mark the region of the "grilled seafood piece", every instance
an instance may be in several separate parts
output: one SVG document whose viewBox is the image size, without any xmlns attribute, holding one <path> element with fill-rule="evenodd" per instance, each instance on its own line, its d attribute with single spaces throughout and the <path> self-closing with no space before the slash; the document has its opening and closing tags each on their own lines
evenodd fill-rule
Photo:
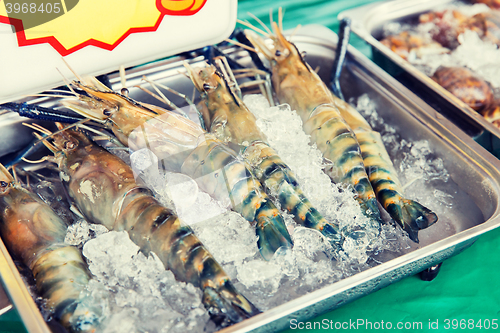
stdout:
<svg viewBox="0 0 500 333">
<path fill-rule="evenodd" d="M 280 102 L 289 104 L 292 110 L 296 110 L 303 122 L 303 128 L 307 135 L 311 135 L 311 142 L 316 144 L 330 164 L 325 171 L 335 183 L 341 183 L 352 186 L 356 192 L 358 201 L 364 213 L 376 223 L 382 223 L 376 197 L 365 170 L 360 148 L 354 133 L 342 117 L 329 90 L 319 77 L 302 58 L 295 45 L 286 40 L 277 24 L 273 21 L 272 26 L 274 33 L 271 37 L 274 48 L 270 48 L 254 31 L 247 31 L 247 37 L 252 43 L 270 62 L 274 89 Z"/>
<path fill-rule="evenodd" d="M 34 194 L 23 188 L 0 163 L 0 207 L 1 211 L 0 232 L 2 238 L 10 253 L 19 258 L 26 264 L 33 273 L 38 291 L 42 297 L 48 300 L 48 306 L 53 309 L 53 317 L 72 332 L 93 332 L 101 319 L 101 311 L 98 306 L 91 308 L 82 308 L 79 298 L 80 294 L 86 287 L 91 276 L 86 263 L 77 247 L 66 245 L 64 240 L 68 226 L 48 205 L 44 203 Z M 78 312 L 74 312 L 78 306 Z"/>
<path fill-rule="evenodd" d="M 490 8 L 495 9 L 500 9 L 500 0 L 474 0 L 475 3 L 483 3 L 490 7 Z"/>
<path fill-rule="evenodd" d="M 472 108 L 478 112 L 482 112 L 492 108 L 493 104 L 495 103 L 492 89 L 490 85 L 467 68 L 459 67 L 440 67 L 434 74 L 432 78 L 436 82 Z"/>
<path fill-rule="evenodd" d="M 150 149 L 168 170 L 175 172 L 181 172 L 195 179 L 200 188 L 218 200 L 230 204 L 232 208 L 250 222 L 255 224 L 259 249 L 264 258 L 269 259 L 279 247 L 292 247 L 292 241 L 279 211 L 266 194 L 258 180 L 254 178 L 247 164 L 214 136 L 205 132 L 199 125 L 184 117 L 155 106 L 141 104 L 108 89 L 90 77 L 85 83 L 73 82 L 74 86 L 86 92 L 87 96 L 81 95 L 79 101 L 63 100 L 63 104 L 85 116 L 102 123 L 113 132 L 120 141 L 135 151 L 144 148 Z"/>
<path fill-rule="evenodd" d="M 389 48 L 403 59 L 408 60 L 411 54 L 414 53 L 419 58 L 427 54 L 440 54 L 449 52 L 449 49 L 444 47 L 439 43 L 415 33 L 407 31 L 403 31 L 397 35 L 392 35 L 385 38 L 381 41 L 382 44 Z"/>
<path fill-rule="evenodd" d="M 338 227 L 327 222 L 325 218 L 314 208 L 301 189 L 293 172 L 281 159 L 273 148 L 268 145 L 266 136 L 261 132 L 257 126 L 255 117 L 238 96 L 234 94 L 220 72 L 212 65 L 202 68 L 195 69 L 185 63 L 189 76 L 200 93 L 204 102 L 203 115 L 205 126 L 221 140 L 226 140 L 239 146 L 240 152 L 254 169 L 254 174 L 269 192 L 277 197 L 282 207 L 291 212 L 298 224 L 318 230 L 331 239 L 338 242 L 340 238 Z"/>
<path fill-rule="evenodd" d="M 476 32 L 481 39 L 500 46 L 500 13 L 497 11 L 493 11 L 481 13 L 471 16 L 464 15 L 459 10 L 445 10 L 440 12 L 431 12 L 421 15 L 419 18 L 420 23 L 434 23 L 437 27 L 431 30 L 432 38 L 441 45 L 448 48 L 453 49 L 459 45 L 458 36 L 468 30 Z"/>
<path fill-rule="evenodd" d="M 137 244 L 146 255 L 153 251 L 166 267 L 172 271 L 178 280 L 191 283 L 203 290 L 203 302 L 215 323 L 224 327 L 251 317 L 260 311 L 236 290 L 225 272 L 194 234 L 189 226 L 183 225 L 175 214 L 156 200 L 149 189 L 139 185 L 135 181 L 132 169 L 123 161 L 91 141 L 82 133 L 72 130 L 67 130 L 52 136 L 54 140 L 52 144 L 45 142 L 48 148 L 54 152 L 56 162 L 61 172 L 61 178 L 68 190 L 70 196 L 83 214 L 92 222 L 102 224 L 111 230 L 127 231 L 132 241 Z"/>
</svg>

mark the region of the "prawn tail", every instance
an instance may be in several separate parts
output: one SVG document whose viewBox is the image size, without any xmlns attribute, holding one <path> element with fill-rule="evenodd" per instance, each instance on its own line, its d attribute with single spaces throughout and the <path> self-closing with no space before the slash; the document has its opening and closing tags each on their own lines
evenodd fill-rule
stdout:
<svg viewBox="0 0 500 333">
<path fill-rule="evenodd" d="M 266 260 L 270 260 L 273 255 L 280 247 L 291 248 L 293 243 L 286 227 L 283 219 L 276 207 L 267 199 L 260 207 L 256 213 L 257 216 L 256 233 L 259 238 L 257 242 L 258 247 L 262 255 Z"/>
<path fill-rule="evenodd" d="M 230 281 L 228 279 L 223 286 L 217 290 L 215 288 L 209 287 L 205 288 L 203 292 L 203 302 L 211 315 L 211 319 L 215 322 L 217 326 L 224 327 L 240 322 L 261 312 L 249 301 L 243 296 L 238 293 Z"/>
<path fill-rule="evenodd" d="M 426 228 L 435 223 L 438 219 L 436 214 L 416 201 L 404 199 L 401 206 L 394 203 L 387 206 L 387 210 L 393 219 L 407 232 L 410 239 L 417 243 L 419 242 L 418 235 L 418 231 Z"/>
<path fill-rule="evenodd" d="M 329 223 L 312 204 L 301 189 L 297 180 L 291 169 L 283 162 L 274 149 L 262 142 L 254 142 L 245 152 L 254 159 L 260 162 L 253 165 L 259 180 L 267 190 L 268 194 L 277 198 L 282 208 L 287 210 L 298 224 L 308 228 L 316 229 L 331 240 L 338 241 L 339 237 L 338 227 Z M 253 157 L 257 154 L 257 158 Z"/>
<path fill-rule="evenodd" d="M 294 182 L 283 182 L 279 192 L 279 200 L 283 208 L 285 208 L 292 213 L 296 222 L 305 227 L 315 229 L 319 231 L 333 243 L 338 243 L 340 240 L 340 232 L 338 226 L 334 224 L 330 224 L 312 205 L 299 187 L 290 185 Z"/>
</svg>

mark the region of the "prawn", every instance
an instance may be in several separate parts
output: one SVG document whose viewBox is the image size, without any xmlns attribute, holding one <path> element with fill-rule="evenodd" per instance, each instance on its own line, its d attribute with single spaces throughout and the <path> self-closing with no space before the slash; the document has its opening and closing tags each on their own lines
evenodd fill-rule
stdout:
<svg viewBox="0 0 500 333">
<path fill-rule="evenodd" d="M 48 300 L 48 305 L 53 311 L 53 316 L 65 327 L 73 332 L 93 332 L 99 323 L 102 313 L 98 307 L 87 308 L 79 301 L 80 293 L 85 290 L 91 277 L 87 265 L 80 252 L 76 247 L 65 244 L 64 240 L 68 226 L 48 205 L 43 202 L 33 193 L 22 187 L 11 175 L 4 166 L 0 164 L 0 234 L 10 253 L 19 258 L 33 272 L 37 289 L 42 297 Z"/>
<path fill-rule="evenodd" d="M 293 243 L 280 213 L 264 191 L 259 181 L 253 177 L 250 167 L 214 136 L 204 131 L 199 125 L 184 117 L 156 106 L 141 104 L 123 95 L 114 92 L 90 77 L 85 83 L 73 82 L 75 87 L 86 92 L 87 96 L 81 95 L 79 101 L 65 100 L 63 104 L 84 116 L 102 123 L 115 134 L 119 141 L 133 150 L 148 148 L 170 171 L 183 173 L 195 179 L 200 188 L 223 203 L 228 201 L 234 210 L 239 213 L 248 221 L 255 224 L 259 250 L 265 259 L 270 259 L 279 247 L 291 247 Z"/>
<path fill-rule="evenodd" d="M 83 133 L 73 130 L 67 130 L 53 134 L 53 143 L 43 142 L 54 154 L 54 160 L 59 167 L 62 181 L 75 204 L 86 218 L 90 221 L 101 224 L 112 230 L 128 232 L 132 241 L 139 246 L 146 255 L 153 251 L 166 267 L 172 271 L 178 280 L 191 283 L 203 290 L 203 302 L 215 323 L 223 327 L 243 320 L 261 312 L 236 290 L 226 273 L 195 235 L 189 226 L 183 225 L 176 215 L 157 201 L 150 190 L 136 183 L 132 170 L 125 162 L 90 140 Z"/>
<path fill-rule="evenodd" d="M 255 117 L 238 96 L 233 93 L 225 80 L 213 65 L 207 67 L 195 69 L 185 62 L 184 64 L 195 86 L 200 93 L 205 107 L 201 109 L 207 111 L 203 113 L 206 128 L 223 141 L 227 140 L 239 146 L 241 153 L 254 169 L 254 174 L 265 188 L 277 197 L 282 207 L 291 212 L 294 216 L 296 222 L 307 227 L 317 229 L 330 239 L 339 240 L 339 234 L 338 227 L 327 222 L 325 218 L 314 208 L 301 189 L 292 170 L 285 164 L 273 148 L 267 143 L 267 139 L 257 126 Z"/>
<path fill-rule="evenodd" d="M 358 111 L 342 100 L 334 96 L 319 77 L 302 58 L 295 45 L 285 39 L 277 24 L 273 21 L 273 30 L 276 36 L 272 36 L 274 52 L 266 46 L 261 38 L 249 30 L 248 37 L 252 42 L 271 62 L 273 81 L 279 100 L 288 103 L 299 112 L 304 122 L 304 130 L 308 133 L 324 154 L 337 168 L 332 179 L 336 181 L 347 182 L 357 190 L 363 207 L 371 210 L 371 215 L 380 221 L 375 195 L 394 220 L 405 230 L 413 241 L 418 242 L 418 230 L 426 228 L 437 221 L 437 215 L 419 203 L 403 198 L 403 191 L 392 163 L 383 144 L 380 134 L 374 131 Z M 335 167 L 329 170 L 330 176 Z M 341 177 L 336 176 L 340 173 Z"/>
</svg>

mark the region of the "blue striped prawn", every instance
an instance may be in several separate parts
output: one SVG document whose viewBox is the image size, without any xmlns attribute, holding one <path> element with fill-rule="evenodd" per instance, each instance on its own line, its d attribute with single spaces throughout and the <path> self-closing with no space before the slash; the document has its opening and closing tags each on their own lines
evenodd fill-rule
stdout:
<svg viewBox="0 0 500 333">
<path fill-rule="evenodd" d="M 251 43 L 270 61 L 273 86 L 279 101 L 290 105 L 292 109 L 297 111 L 303 122 L 303 128 L 306 133 L 311 136 L 311 142 L 316 144 L 329 164 L 325 171 L 335 183 L 349 184 L 355 191 L 357 199 L 365 215 L 377 223 L 382 223 L 376 197 L 365 170 L 359 145 L 354 133 L 342 117 L 328 89 L 318 76 L 302 58 L 295 45 L 287 41 L 275 22 L 272 22 L 274 35 L 270 35 L 273 43 L 272 50 L 254 31 L 247 31 L 246 34 Z"/>
<path fill-rule="evenodd" d="M 260 37 L 252 31 L 247 31 L 247 35 L 254 45 L 271 62 L 273 83 L 280 102 L 288 103 L 302 117 L 305 132 L 311 135 L 311 139 L 323 153 L 324 157 L 332 162 L 333 167 L 327 170 L 333 181 L 352 185 L 356 191 L 362 208 L 369 211 L 369 215 L 380 221 L 376 197 L 395 221 L 405 230 L 413 241 L 418 242 L 418 230 L 426 228 L 437 221 L 437 215 L 413 200 L 405 199 L 394 167 L 385 149 L 379 133 L 375 132 L 358 112 L 345 102 L 335 97 L 319 77 L 302 58 L 295 45 L 286 40 L 277 24 L 273 21 L 272 26 L 274 34 L 270 35 L 274 48 L 269 48 Z"/>
<path fill-rule="evenodd" d="M 268 145 L 267 139 L 257 126 L 255 117 L 236 94 L 232 92 L 222 75 L 214 66 L 194 69 L 189 64 L 185 63 L 186 68 L 192 81 L 202 97 L 204 104 L 202 110 L 206 128 L 216 135 L 222 140 L 226 140 L 240 146 L 240 152 L 254 169 L 254 173 L 258 179 L 270 193 L 276 196 L 282 207 L 292 213 L 296 222 L 307 227 L 317 229 L 329 238 L 339 242 L 340 235 L 337 226 L 329 223 L 313 206 L 302 191 L 293 172 L 282 160 L 273 148 Z"/>
</svg>

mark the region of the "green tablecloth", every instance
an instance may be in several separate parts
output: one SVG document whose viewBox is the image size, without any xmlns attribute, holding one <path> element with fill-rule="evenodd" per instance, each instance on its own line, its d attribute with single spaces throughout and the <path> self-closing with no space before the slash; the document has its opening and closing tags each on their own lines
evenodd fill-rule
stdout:
<svg viewBox="0 0 500 333">
<path fill-rule="evenodd" d="M 500 324 L 496 330 L 490 325 L 492 320 L 500 318 L 500 229 L 496 229 L 480 237 L 473 246 L 457 256 L 445 261 L 437 278 L 431 282 L 422 282 L 418 276 L 410 277 L 344 306 L 336 310 L 310 320 L 311 325 L 316 322 L 317 329 L 303 329 L 309 332 L 318 332 L 330 329 L 335 330 L 336 321 L 338 330 L 354 330 L 353 326 L 343 325 L 344 329 L 340 328 L 340 323 L 351 323 L 360 320 L 372 323 L 371 329 L 369 324 L 358 327 L 359 330 L 371 332 L 386 329 L 391 326 L 397 331 L 399 325 L 404 330 L 412 332 L 421 332 L 430 331 L 437 332 L 460 331 L 500 331 Z M 251 12 L 265 22 L 269 22 L 269 8 L 275 9 L 275 21 L 277 8 L 281 6 L 285 10 L 284 29 L 292 29 L 298 24 L 322 24 L 337 32 L 338 28 L 337 14 L 344 10 L 374 2 L 367 0 L 333 0 L 329 1 L 313 0 L 281 0 L 277 1 L 261 0 L 239 0 L 238 18 L 251 19 L 246 12 Z M 369 46 L 358 38 L 354 38 L 352 44 L 366 55 L 372 55 Z M 299 331 L 298 325 L 291 325 L 289 332 Z M 421 328 L 417 325 L 408 329 L 403 328 L 413 326 L 413 322 L 422 324 Z M 433 322 L 432 328 L 436 327 L 436 319 L 438 329 L 429 329 L 429 322 Z M 486 322 L 487 330 L 484 326 L 484 319 L 490 319 Z M 333 320 L 333 329 L 329 326 Z M 380 328 L 381 320 L 385 323 Z"/>
</svg>

